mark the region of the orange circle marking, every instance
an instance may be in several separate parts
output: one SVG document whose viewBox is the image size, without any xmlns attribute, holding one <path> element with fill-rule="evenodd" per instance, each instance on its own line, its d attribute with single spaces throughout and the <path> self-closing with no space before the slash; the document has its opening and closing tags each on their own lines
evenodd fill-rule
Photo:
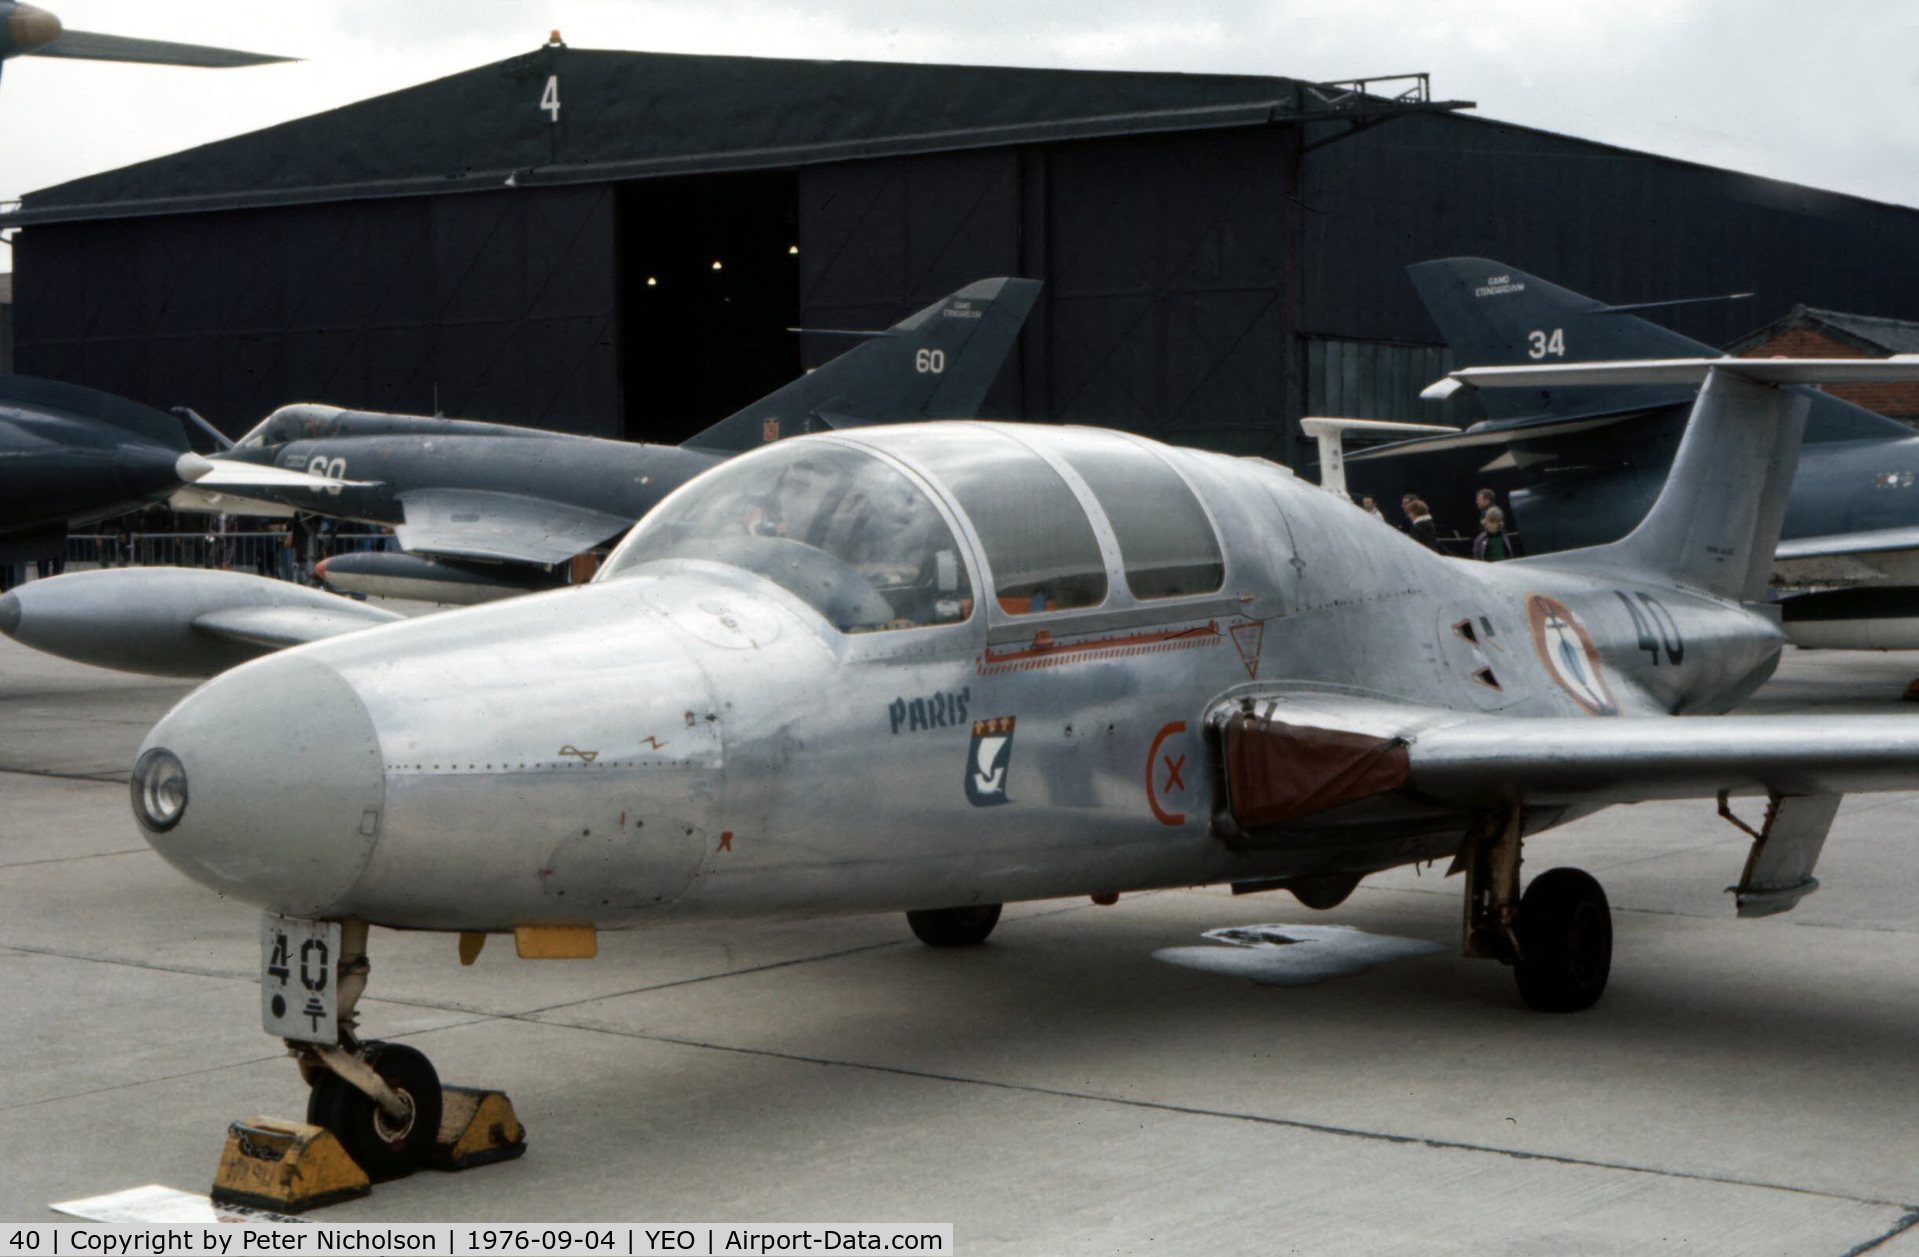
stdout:
<svg viewBox="0 0 1919 1257">
<path fill-rule="evenodd" d="M 1160 750 L 1168 738 L 1186 731 L 1188 725 L 1183 720 L 1165 724 L 1152 740 L 1145 766 L 1145 785 L 1150 808 L 1156 819 L 1166 826 L 1181 826 L 1186 820 L 1186 813 L 1172 813 L 1162 806 L 1156 784 L 1156 771 L 1160 763 Z M 1181 774 L 1185 764 L 1185 755 L 1167 763 L 1169 788 L 1176 783 L 1180 792 L 1184 792 L 1185 784 Z"/>
</svg>

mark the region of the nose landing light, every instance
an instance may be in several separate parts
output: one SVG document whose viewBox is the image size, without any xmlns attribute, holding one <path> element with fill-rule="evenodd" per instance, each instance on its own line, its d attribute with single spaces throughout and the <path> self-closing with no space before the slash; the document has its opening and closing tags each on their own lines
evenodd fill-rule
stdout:
<svg viewBox="0 0 1919 1257">
<path fill-rule="evenodd" d="M 187 773 L 180 760 L 171 751 L 155 746 L 142 754 L 134 766 L 130 784 L 134 811 L 141 824 L 149 830 L 157 833 L 169 831 L 180 821 L 189 801 Z"/>
</svg>

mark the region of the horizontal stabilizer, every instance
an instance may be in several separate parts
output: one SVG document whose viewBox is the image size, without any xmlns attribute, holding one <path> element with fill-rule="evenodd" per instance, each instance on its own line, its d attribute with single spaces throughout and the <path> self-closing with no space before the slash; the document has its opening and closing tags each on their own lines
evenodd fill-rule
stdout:
<svg viewBox="0 0 1919 1257">
<path fill-rule="evenodd" d="M 1919 381 L 1919 354 L 1903 354 L 1881 359 L 1809 359 L 1711 357 L 1460 368 L 1420 393 L 1425 400 L 1445 400 L 1464 388 L 1541 388 L 1588 385 L 1675 384 L 1701 385 L 1713 370 L 1761 384 L 1788 385 L 1902 383 Z"/>
<path fill-rule="evenodd" d="M 1891 553 L 1908 550 L 1919 550 L 1919 525 L 1853 532 L 1823 534 L 1782 540 L 1775 555 L 1781 561 Z"/>
<path fill-rule="evenodd" d="M 622 534 L 633 525 L 632 519 L 542 498 L 491 491 L 431 489 L 399 495 L 406 521 L 394 529 L 401 546 L 408 551 L 463 558 L 550 565 L 560 563 Z"/>
<path fill-rule="evenodd" d="M 1374 461 L 1476 447 L 1502 447 L 1557 439 L 1643 418 L 1654 411 L 1630 410 L 1596 417 L 1546 421 L 1534 424 L 1497 426 L 1477 425 L 1467 430 L 1448 429 L 1447 434 L 1421 437 L 1347 454 L 1347 461 Z"/>
</svg>

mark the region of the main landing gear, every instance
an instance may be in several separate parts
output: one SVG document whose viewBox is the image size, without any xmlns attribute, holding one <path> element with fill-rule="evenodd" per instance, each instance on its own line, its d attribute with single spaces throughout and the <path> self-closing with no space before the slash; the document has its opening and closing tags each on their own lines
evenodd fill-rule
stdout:
<svg viewBox="0 0 1919 1257">
<path fill-rule="evenodd" d="M 1492 819 L 1470 836 L 1454 868 L 1466 872 L 1465 955 L 1496 959 L 1513 966 L 1520 997 L 1535 1010 L 1565 1014 L 1591 1008 L 1603 994 L 1610 972 L 1612 937 L 1609 903 L 1601 886 L 1589 873 L 1573 868 L 1555 868 L 1536 877 L 1521 896 L 1519 882 L 1521 822 L 1516 810 Z"/>
<path fill-rule="evenodd" d="M 985 904 L 962 907 L 909 911 L 906 915 L 909 926 L 918 939 L 929 946 L 947 948 L 971 946 L 983 943 L 997 924 L 1003 906 L 999 904 Z"/>
</svg>

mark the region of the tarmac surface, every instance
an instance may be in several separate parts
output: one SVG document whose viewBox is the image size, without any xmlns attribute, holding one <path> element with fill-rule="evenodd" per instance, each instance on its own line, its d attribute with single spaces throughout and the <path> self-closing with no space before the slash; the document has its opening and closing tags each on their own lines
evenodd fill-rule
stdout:
<svg viewBox="0 0 1919 1257">
<path fill-rule="evenodd" d="M 1738 877 L 1747 841 L 1702 803 L 1621 807 L 1531 842 L 1528 871 L 1575 863 L 1600 876 L 1616 910 L 1612 988 L 1594 1011 L 1560 1018 L 1525 1011 L 1505 967 L 1457 956 L 1460 887 L 1437 868 L 1371 878 L 1338 910 L 1313 914 L 1282 893 L 1242 897 L 1206 890 L 1014 906 L 986 947 L 945 953 L 918 946 L 896 916 L 606 935 L 596 962 L 520 962 L 500 939 L 463 970 L 450 937 L 375 931 L 364 1028 L 426 1050 L 446 1080 L 504 1088 L 530 1131 L 526 1158 L 457 1175 L 424 1173 L 324 1213 L 332 1220 L 953 1222 L 960 1253 L 1919 1253 L 1919 794 L 1848 799 L 1818 869 L 1823 888 L 1789 916 L 1742 923 L 1722 890 Z M 64 664 L 0 641 L 0 1218 L 51 1221 L 48 1203 L 151 1183 L 204 1191 L 232 1118 L 305 1111 L 295 1067 L 258 1028 L 258 915 L 178 876 L 147 848 L 129 816 L 124 776 L 143 733 L 189 686 Z M 1265 924 L 1336 927 L 1438 945 L 1309 985 L 1278 986 L 1154 956 L 1208 946 L 1205 931 Z M 1842 709 L 1919 720 L 1919 707 L 1897 701 L 1919 656 L 1792 653 L 1748 711 Z"/>
</svg>

